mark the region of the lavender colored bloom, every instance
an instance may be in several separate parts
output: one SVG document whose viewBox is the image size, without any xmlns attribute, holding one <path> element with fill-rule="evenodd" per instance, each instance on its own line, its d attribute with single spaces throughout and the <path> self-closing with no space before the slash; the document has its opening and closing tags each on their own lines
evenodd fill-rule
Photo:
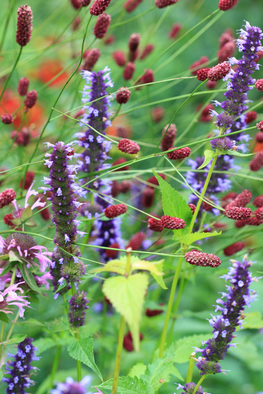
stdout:
<svg viewBox="0 0 263 394">
<path fill-rule="evenodd" d="M 87 391 L 88 386 L 89 386 L 91 381 L 91 377 L 87 375 L 80 382 L 76 382 L 70 377 L 67 378 L 65 383 L 58 383 L 57 387 L 54 389 L 52 389 L 50 394 L 91 394 L 93 393 Z"/>
<path fill-rule="evenodd" d="M 228 176 L 225 172 L 237 168 L 233 163 L 233 158 L 227 155 L 219 156 L 215 166 L 214 171 L 222 171 L 222 173 L 213 173 L 210 180 L 206 193 L 206 197 L 210 197 L 215 202 L 217 201 L 216 194 L 227 191 L 231 188 L 231 181 Z M 206 180 L 207 174 L 211 166 L 211 162 L 206 166 L 202 169 L 206 172 L 198 172 L 194 171 L 200 167 L 204 160 L 204 157 L 197 157 L 195 160 L 189 159 L 188 162 L 192 169 L 193 170 L 186 173 L 186 180 L 188 184 L 190 184 L 193 189 L 201 194 Z M 190 194 L 189 202 L 196 205 L 198 201 L 198 197 L 194 194 Z M 218 210 L 213 209 L 212 212 L 218 215 Z"/>
<path fill-rule="evenodd" d="M 202 351 L 202 357 L 199 357 L 198 362 L 196 365 L 201 371 L 201 375 L 222 372 L 219 362 L 224 359 L 225 354 L 230 346 L 235 346 L 230 342 L 233 340 L 237 325 L 242 328 L 243 311 L 245 306 L 250 307 L 250 302 L 254 301 L 256 297 L 256 293 L 248 288 L 253 280 L 249 269 L 252 263 L 247 261 L 245 256 L 242 262 L 233 262 L 233 265 L 227 274 L 222 276 L 225 280 L 229 280 L 232 286 L 226 286 L 228 292 L 223 292 L 221 297 L 216 301 L 218 305 L 216 307 L 215 312 L 221 311 L 221 316 L 212 316 L 209 322 L 213 327 L 213 338 L 204 343 L 205 347 Z M 200 349 L 195 350 L 200 351 Z"/>
<path fill-rule="evenodd" d="M 110 125 L 108 109 L 110 102 L 108 97 L 107 88 L 113 86 L 110 76 L 110 69 L 106 66 L 104 70 L 96 72 L 82 71 L 83 78 L 87 81 L 84 87 L 82 101 L 84 104 L 83 109 L 89 113 L 85 113 L 80 121 L 80 126 L 84 126 L 88 127 L 85 133 L 78 133 L 74 136 L 81 139 L 78 144 L 85 149 L 81 155 L 80 170 L 87 174 L 96 172 L 109 166 L 104 163 L 109 157 L 108 153 L 112 144 L 104 138 L 106 128 Z M 100 189 L 102 182 L 100 178 L 96 179 L 87 185 L 88 188 L 92 188 L 96 190 Z M 92 178 L 88 176 L 83 179 L 83 183 L 88 183 Z"/>
<path fill-rule="evenodd" d="M 237 39 L 238 51 L 243 53 L 242 58 L 239 60 L 230 57 L 229 61 L 231 65 L 237 65 L 237 71 L 231 70 L 224 80 L 230 80 L 227 84 L 227 90 L 224 95 L 228 99 L 220 103 L 216 101 L 215 104 L 220 106 L 225 111 L 220 114 L 214 112 L 217 116 L 217 126 L 222 129 L 223 133 L 227 133 L 245 129 L 246 127 L 245 117 L 243 115 L 244 111 L 248 109 L 246 105 L 248 91 L 252 89 L 255 81 L 251 76 L 255 71 L 259 69 L 259 65 L 255 61 L 257 58 L 257 51 L 262 50 L 261 41 L 263 34 L 260 27 L 252 26 L 246 21 L 245 29 L 240 29 L 241 38 Z M 230 137 L 239 142 L 243 133 L 238 133 L 238 134 Z M 243 151 L 247 148 L 243 144 L 241 147 Z"/>
<path fill-rule="evenodd" d="M 34 338 L 27 338 L 18 345 L 17 355 L 10 355 L 15 358 L 13 362 L 8 362 L 6 366 L 6 370 L 10 377 L 8 378 L 5 377 L 1 380 L 9 385 L 6 390 L 6 394 L 16 394 L 14 393 L 24 394 L 26 393 L 25 389 L 28 389 L 34 382 L 30 378 L 30 371 L 35 368 L 31 366 L 31 362 L 35 360 L 40 360 L 35 355 L 36 348 L 32 344 Z"/>
<path fill-rule="evenodd" d="M 8 287 L 3 291 L 0 291 L 0 312 L 2 312 L 6 314 L 13 314 L 13 306 L 17 306 L 19 309 L 19 316 L 23 318 L 25 310 L 24 307 L 29 307 L 30 302 L 26 301 L 27 296 L 18 295 L 17 292 L 23 293 L 24 292 L 22 288 L 18 286 L 26 282 L 22 282 L 15 284 Z"/>
<path fill-rule="evenodd" d="M 86 297 L 87 293 L 85 293 L 82 291 L 75 295 L 73 295 L 69 301 L 70 306 L 69 307 L 69 320 L 71 325 L 75 327 L 79 327 L 84 325 L 85 317 L 85 310 L 89 308 L 87 305 L 88 301 Z"/>
<path fill-rule="evenodd" d="M 220 137 L 222 138 L 217 138 L 210 141 L 211 145 L 213 149 L 224 150 L 229 150 L 233 148 L 234 144 L 228 137 Z"/>
<path fill-rule="evenodd" d="M 196 384 L 192 382 L 190 383 L 186 383 L 184 386 L 180 384 L 178 384 L 177 390 L 180 389 L 185 390 L 180 394 L 193 394 L 194 390 L 196 386 Z M 199 386 L 197 390 L 196 394 L 204 394 L 202 386 Z M 205 393 L 208 394 L 210 393 Z"/>
<path fill-rule="evenodd" d="M 53 220 L 56 230 L 54 241 L 56 247 L 52 255 L 51 272 L 53 278 L 52 282 L 55 291 L 63 282 L 62 278 L 64 278 L 67 284 L 65 291 L 69 288 L 71 283 L 80 282 L 80 278 L 85 272 L 84 264 L 75 257 L 80 257 L 80 249 L 73 244 L 77 239 L 77 234 L 80 233 L 76 226 L 80 223 L 76 220 L 77 214 L 77 208 L 80 204 L 75 197 L 75 193 L 82 195 L 82 188 L 77 185 L 74 181 L 76 171 L 79 165 L 69 165 L 68 161 L 75 156 L 70 145 L 66 145 L 62 142 L 59 142 L 54 145 L 52 154 L 45 154 L 49 158 L 45 163 L 50 169 L 50 178 L 46 178 L 45 183 L 50 186 L 50 189 L 45 187 L 45 191 L 49 189 L 52 193 L 52 197 L 48 198 L 52 201 Z"/>
</svg>

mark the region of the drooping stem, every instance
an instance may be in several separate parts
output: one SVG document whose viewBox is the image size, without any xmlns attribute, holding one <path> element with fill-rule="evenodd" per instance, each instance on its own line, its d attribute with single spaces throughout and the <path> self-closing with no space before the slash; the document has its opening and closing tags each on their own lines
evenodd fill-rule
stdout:
<svg viewBox="0 0 263 394">
<path fill-rule="evenodd" d="M 193 394 L 196 394 L 199 387 L 206 377 L 208 375 L 203 375 L 198 382 L 194 390 Z"/>
<path fill-rule="evenodd" d="M 52 389 L 55 376 L 57 370 L 60 357 L 61 353 L 62 346 L 61 348 L 60 344 L 57 348 L 57 349 L 55 357 L 52 368 L 50 379 L 49 390 L 48 388 L 47 394 L 49 394 L 51 389 Z"/>
<path fill-rule="evenodd" d="M 17 57 L 15 61 L 12 69 L 7 79 L 6 80 L 0 96 L 0 100 L 1 102 L 4 93 L 9 82 L 16 67 L 18 63 L 21 56 L 23 47 L 21 46 L 20 45 L 20 49 Z"/>
<path fill-rule="evenodd" d="M 121 357 L 123 345 L 124 336 L 125 328 L 125 320 L 123 316 L 121 316 L 120 326 L 119 331 L 118 339 L 116 356 L 114 373 L 113 378 L 112 394 L 116 394 L 117 392 L 118 382 L 120 370 L 121 362 Z M 131 253 L 132 249 L 128 247 L 127 251 L 126 268 L 126 272 L 125 274 L 127 278 L 130 275 L 131 267 Z"/>
<path fill-rule="evenodd" d="M 162 357 L 165 345 L 168 329 L 170 319 L 173 305 L 174 298 L 181 269 L 184 259 L 185 258 L 181 257 L 178 262 L 173 280 L 171 289 L 167 308 L 164 325 L 163 330 L 161 337 L 160 347 L 159 352 L 159 357 Z"/>
</svg>

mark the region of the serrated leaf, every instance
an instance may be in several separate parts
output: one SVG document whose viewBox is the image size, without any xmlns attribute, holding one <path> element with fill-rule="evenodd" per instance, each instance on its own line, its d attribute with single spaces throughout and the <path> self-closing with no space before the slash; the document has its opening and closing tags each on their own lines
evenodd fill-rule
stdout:
<svg viewBox="0 0 263 394">
<path fill-rule="evenodd" d="M 127 377 L 121 376 L 123 377 L 119 377 L 118 383 L 117 394 L 154 394 L 154 389 L 150 386 L 144 381 L 136 377 L 126 376 Z M 96 387 L 104 392 L 103 390 L 107 390 L 111 391 L 112 389 L 113 379 L 111 379 L 105 382 L 104 382 L 98 386 L 96 384 Z"/>
<path fill-rule="evenodd" d="M 151 273 L 153 277 L 156 281 L 162 288 L 166 290 L 167 289 L 168 289 L 165 284 L 163 277 L 163 266 L 164 260 L 160 260 L 158 265 L 156 265 L 156 267 L 162 275 L 161 276 L 159 275 L 155 275 L 155 274 L 151 272 Z"/>
<path fill-rule="evenodd" d="M 243 337 L 239 335 L 238 336 L 237 344 L 236 348 L 232 348 L 232 347 L 228 349 L 228 353 L 232 356 L 243 361 L 247 366 L 250 370 L 259 371 L 262 373 L 263 365 L 262 355 L 262 351 L 259 350 L 255 344 L 250 341 L 248 337 Z"/>
<path fill-rule="evenodd" d="M 46 325 L 46 326 L 50 331 L 55 332 L 59 332 L 67 330 L 69 330 L 69 326 L 68 319 L 66 319 L 62 317 L 62 318 L 55 319 L 55 320 L 51 322 L 47 322 Z"/>
<path fill-rule="evenodd" d="M 159 358 L 149 365 L 147 367 L 145 375 L 141 378 L 147 382 L 147 383 L 153 387 L 154 391 L 158 390 L 163 384 L 169 382 L 172 374 L 178 378 L 178 379 L 183 380 L 183 379 L 177 368 L 174 367 L 173 363 L 174 363 L 172 353 L 165 356 L 166 357 Z"/>
<path fill-rule="evenodd" d="M 158 264 L 162 264 L 162 262 L 164 261 L 163 259 L 161 263 L 157 262 L 151 262 L 143 260 L 139 260 L 139 261 L 133 263 L 132 265 L 132 269 L 135 270 L 144 270 L 148 271 L 156 276 L 161 276 L 164 274 L 157 268 Z"/>
<path fill-rule="evenodd" d="M 23 264 L 19 265 L 19 268 L 22 274 L 23 278 L 29 287 L 37 293 L 39 294 L 39 288 L 36 283 L 36 281 L 32 273 L 27 267 L 25 263 L 21 263 Z"/>
<path fill-rule="evenodd" d="M 187 203 L 175 189 L 165 181 L 154 171 L 153 172 L 158 181 L 161 190 L 162 198 L 163 210 L 166 215 L 183 219 L 186 223 L 186 227 L 181 230 L 173 230 L 178 236 L 180 236 L 189 230 L 186 229 L 191 222 L 192 218 L 192 212 Z"/>
<path fill-rule="evenodd" d="M 135 376 L 139 378 L 140 378 L 140 376 L 144 374 L 147 367 L 145 364 L 141 363 L 138 363 L 132 367 L 128 375 L 129 376 L 133 377 Z"/>
<path fill-rule="evenodd" d="M 24 209 L 21 216 L 21 220 L 24 222 L 31 218 L 32 216 L 32 212 L 31 207 L 28 207 Z"/>
<path fill-rule="evenodd" d="M 174 363 L 182 363 L 189 362 L 190 357 L 191 355 L 194 351 L 194 347 L 199 347 L 199 349 L 202 345 L 202 341 L 204 341 L 208 340 L 211 336 L 210 334 L 201 334 L 199 335 L 187 336 L 173 343 L 171 347 L 167 350 L 167 354 L 173 354 L 173 359 Z"/>
<path fill-rule="evenodd" d="M 117 311 L 122 315 L 129 326 L 133 339 L 135 350 L 139 351 L 139 328 L 144 300 L 145 295 L 148 285 L 148 276 L 143 273 L 138 273 L 125 277 L 119 276 L 106 279 L 103 285 L 102 290 L 105 295 L 111 302 Z"/>
<path fill-rule="evenodd" d="M 198 169 L 201 169 L 207 166 L 210 162 L 216 155 L 216 153 L 212 150 L 205 150 L 204 153 L 204 161 L 201 166 L 198 167 Z"/>
<path fill-rule="evenodd" d="M 253 153 L 249 154 L 245 154 L 237 151 L 235 150 L 226 150 L 224 154 L 236 156 L 243 157 L 253 156 L 254 155 Z"/>
<path fill-rule="evenodd" d="M 30 324 L 44 326 L 44 324 L 33 318 L 30 318 L 20 323 L 21 324 Z"/>
<path fill-rule="evenodd" d="M 115 259 L 117 260 L 112 260 L 107 263 L 102 267 L 100 268 L 96 268 L 90 271 L 90 273 L 110 272 L 116 273 L 122 275 L 124 275 L 126 268 L 126 260 L 124 261 L 119 260 Z"/>
<path fill-rule="evenodd" d="M 34 341 L 34 346 L 38 348 L 38 353 L 39 355 L 46 351 L 47 350 L 52 349 L 50 348 L 56 347 L 56 342 L 51 338 L 48 337 L 44 338 L 40 338 Z"/>
<path fill-rule="evenodd" d="M 71 340 L 67 348 L 69 354 L 72 358 L 81 362 L 93 370 L 99 377 L 103 382 L 103 379 L 100 371 L 95 362 L 93 351 L 93 338 L 90 336 L 86 338 L 77 339 L 75 338 Z"/>
<path fill-rule="evenodd" d="M 205 232 L 201 233 L 196 232 L 198 233 L 194 233 L 183 235 L 180 239 L 181 244 L 190 245 L 193 243 L 197 241 L 208 237 L 212 237 L 217 236 L 222 234 L 222 232 Z"/>
</svg>

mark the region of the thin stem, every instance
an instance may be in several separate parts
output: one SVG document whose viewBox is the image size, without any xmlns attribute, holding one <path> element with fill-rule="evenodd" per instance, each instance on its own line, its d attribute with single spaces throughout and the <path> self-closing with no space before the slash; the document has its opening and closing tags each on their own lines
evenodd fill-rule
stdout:
<svg viewBox="0 0 263 394">
<path fill-rule="evenodd" d="M 206 377 L 208 375 L 203 375 L 198 382 L 194 390 L 193 394 L 196 394 L 199 387 Z"/>
<path fill-rule="evenodd" d="M 112 394 L 116 394 L 117 393 L 117 389 L 120 370 L 121 362 L 121 357 L 123 345 L 124 336 L 125 328 L 125 320 L 123 316 L 121 316 L 120 326 L 119 331 L 117 348 L 115 365 L 113 379 Z M 126 270 L 125 274 L 127 278 L 130 274 L 131 268 L 131 248 L 127 248 Z"/>
<path fill-rule="evenodd" d="M 23 47 L 21 45 L 20 48 L 18 55 L 11 71 L 7 79 L 6 80 L 0 96 L 0 100 L 1 102 L 4 93 L 9 82 L 16 67 L 18 63 L 21 56 Z"/>
<path fill-rule="evenodd" d="M 194 225 L 196 219 L 200 209 L 202 203 L 210 180 L 217 160 L 217 156 L 215 157 L 214 157 L 210 168 L 204 185 L 202 191 L 201 195 L 199 199 L 194 213 L 192 219 L 191 223 L 189 227 L 189 234 L 192 232 Z"/>
<path fill-rule="evenodd" d="M 190 357 L 188 368 L 187 376 L 186 379 L 186 383 L 188 383 L 192 382 L 193 372 L 194 367 L 195 363 L 195 361 L 193 357 L 195 354 L 196 353 L 192 353 Z"/>
<path fill-rule="evenodd" d="M 118 341 L 116 356 L 115 366 L 113 378 L 112 394 L 116 394 L 117 393 L 117 389 L 119 376 L 121 361 L 121 356 L 123 345 L 124 336 L 125 326 L 125 320 L 123 316 L 121 316 L 120 326 L 119 330 Z"/>
<path fill-rule="evenodd" d="M 49 394 L 51 389 L 52 389 L 55 376 L 57 370 L 60 357 L 62 348 L 59 344 L 59 346 L 57 346 L 57 349 L 55 357 L 52 368 L 50 379 L 49 390 L 48 388 L 47 394 Z"/>
<path fill-rule="evenodd" d="M 117 110 L 111 119 L 111 122 L 117 117 L 121 109 L 122 105 L 120 103 Z"/>
<path fill-rule="evenodd" d="M 181 269 L 184 259 L 184 257 L 181 257 L 178 262 L 173 280 L 169 298 L 167 309 L 166 313 L 164 326 L 161 338 L 161 340 L 159 352 L 159 357 L 162 357 L 165 345 L 168 328 L 169 323 L 175 294 L 176 289 Z"/>
</svg>

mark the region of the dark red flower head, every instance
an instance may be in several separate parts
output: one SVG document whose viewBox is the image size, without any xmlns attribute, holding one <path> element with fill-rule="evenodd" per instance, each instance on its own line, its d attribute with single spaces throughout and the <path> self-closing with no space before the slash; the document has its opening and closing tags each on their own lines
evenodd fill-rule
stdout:
<svg viewBox="0 0 263 394">
<path fill-rule="evenodd" d="M 112 205 L 106 208 L 104 212 L 105 216 L 110 219 L 114 218 L 127 212 L 127 206 L 124 204 L 118 204 L 116 205 Z"/>
<path fill-rule="evenodd" d="M 125 87 L 119 88 L 116 94 L 116 99 L 117 103 L 122 104 L 126 104 L 128 101 L 130 97 L 131 93 L 129 89 Z"/>
<path fill-rule="evenodd" d="M 33 27 L 32 20 L 33 22 L 33 14 L 31 8 L 27 5 L 23 5 L 18 8 L 17 30 L 16 35 L 16 42 L 22 47 L 26 46 L 29 42 L 31 38 Z"/>
<path fill-rule="evenodd" d="M 160 8 L 160 9 L 174 4 L 178 2 L 178 0 L 155 0 L 155 3 L 156 7 Z"/>
<path fill-rule="evenodd" d="M 129 80 L 132 79 L 135 69 L 135 67 L 134 63 L 130 62 L 128 62 L 125 68 L 123 73 L 123 77 L 125 80 Z"/>
<path fill-rule="evenodd" d="M 37 94 L 36 90 L 31 90 L 33 91 L 28 92 L 24 101 L 24 103 L 25 107 L 29 109 L 33 107 L 36 103 L 38 96 L 38 92 Z"/>
<path fill-rule="evenodd" d="M 140 150 L 140 146 L 136 143 L 135 142 L 128 139 L 124 139 L 120 140 L 117 146 L 119 150 L 125 153 L 132 154 L 137 154 Z"/>
<path fill-rule="evenodd" d="M 96 16 L 97 16 L 101 14 L 106 10 L 109 5 L 111 1 L 112 0 L 95 0 L 91 7 L 90 8 L 90 14 Z"/>
<path fill-rule="evenodd" d="M 23 79 L 22 77 L 19 81 L 17 89 L 20 96 L 26 96 L 28 90 L 29 84 L 29 79 L 25 77 Z"/>
<path fill-rule="evenodd" d="M 111 16 L 105 13 L 104 13 L 100 15 L 97 20 L 93 31 L 96 38 L 100 39 L 104 38 L 107 33 L 108 29 L 110 25 L 111 20 Z"/>
<path fill-rule="evenodd" d="M 163 226 L 165 228 L 173 230 L 178 229 L 183 229 L 186 225 L 185 221 L 184 220 L 179 218 L 173 217 L 166 215 L 165 215 L 161 217 L 161 223 Z"/>
</svg>

